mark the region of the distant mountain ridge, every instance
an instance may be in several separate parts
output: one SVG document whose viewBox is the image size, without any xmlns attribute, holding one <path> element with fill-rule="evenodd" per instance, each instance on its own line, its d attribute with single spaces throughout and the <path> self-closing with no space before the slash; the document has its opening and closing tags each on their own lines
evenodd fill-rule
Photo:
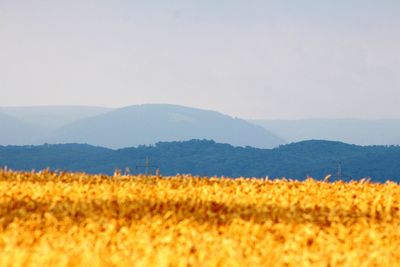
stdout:
<svg viewBox="0 0 400 267">
<path fill-rule="evenodd" d="M 263 148 L 272 148 L 286 142 L 262 127 L 248 122 L 242 119 L 235 118 L 213 111 L 191 108 L 182 106 L 162 104 L 145 104 L 112 109 L 93 107 L 68 106 L 40 107 L 0 108 L 0 112 L 7 113 L 21 123 L 17 130 L 9 123 L 4 126 L 14 130 L 0 139 L 0 145 L 17 144 L 70 143 L 85 143 L 112 148 L 130 147 L 145 144 L 154 144 L 160 141 L 181 141 L 195 139 L 212 139 L 220 142 L 227 143 L 237 146 L 251 146 Z M 13 133 L 21 136 L 21 141 L 14 142 L 12 137 Z M 28 124 L 40 130 L 37 135 Z"/>
<path fill-rule="evenodd" d="M 120 148 L 130 146 L 135 146 L 145 144 L 154 144 L 159 141 L 181 141 L 193 139 L 212 139 L 220 142 L 227 143 L 238 146 L 253 146 L 263 148 L 272 148 L 286 142 L 272 134 L 263 128 L 250 123 L 244 120 L 230 117 L 217 112 L 174 105 L 148 104 L 146 105 L 137 105 L 118 109 L 99 115 L 79 120 L 63 127 L 55 131 L 46 138 L 47 142 L 54 143 L 69 143 L 73 142 L 82 143 L 87 143 L 112 148 Z"/>
<path fill-rule="evenodd" d="M 0 113 L 0 144 L 12 144 L 19 145 L 28 144 L 34 142 L 35 138 L 39 137 L 44 133 L 41 128 L 23 121 L 15 117 L 5 114 Z"/>
<path fill-rule="evenodd" d="M 0 107 L 0 113 L 8 115 L 35 126 L 43 128 L 47 130 L 53 130 L 78 120 L 88 117 L 99 115 L 107 112 L 113 110 L 110 108 L 99 107 L 83 106 L 25 106 L 21 107 Z"/>
<path fill-rule="evenodd" d="M 271 148 L 283 144 L 311 139 L 337 141 L 360 145 L 400 145 L 400 119 L 363 120 L 353 119 L 318 119 L 296 120 L 251 120 L 247 121 L 235 118 L 216 112 L 174 105 L 150 104 L 130 106 L 123 108 L 110 108 L 83 106 L 44 106 L 22 107 L 0 107 L 0 145 L 37 145 L 45 143 L 85 143 L 112 148 L 132 147 L 142 144 L 153 144 L 160 141 L 180 141 L 194 139 L 212 139 L 222 143 L 227 143 L 237 146 L 250 146 L 262 148 Z"/>
<path fill-rule="evenodd" d="M 260 149 L 249 147 L 234 147 L 228 144 L 223 144 L 205 140 L 192 140 L 184 142 L 160 142 L 152 146 L 139 146 L 135 148 L 127 148 L 115 150 L 87 145 L 76 144 L 29 146 L 0 146 L 0 166 L 5 166 L 17 170 L 39 170 L 49 167 L 54 170 L 77 171 L 92 173 L 101 173 L 112 174 L 116 168 L 124 170 L 127 166 L 133 173 L 144 172 L 144 168 L 136 169 L 137 164 L 143 165 L 145 158 L 149 158 L 152 166 L 158 167 L 163 175 L 190 174 L 203 176 L 250 177 L 263 177 L 267 176 L 271 178 L 280 177 L 293 178 L 301 180 L 309 176 L 322 180 L 328 174 L 336 174 L 339 162 L 342 164 L 343 173 L 341 177 L 345 180 L 371 177 L 374 182 L 382 182 L 389 180 L 400 182 L 400 146 L 359 146 L 336 142 L 312 140 L 289 144 L 272 149 Z M 330 180 L 335 180 L 334 175 Z"/>
</svg>

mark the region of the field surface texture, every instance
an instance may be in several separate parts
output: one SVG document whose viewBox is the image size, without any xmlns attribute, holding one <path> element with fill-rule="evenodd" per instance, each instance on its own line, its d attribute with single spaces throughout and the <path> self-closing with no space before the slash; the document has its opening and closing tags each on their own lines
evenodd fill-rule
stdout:
<svg viewBox="0 0 400 267">
<path fill-rule="evenodd" d="M 231 179 L 201 178 L 186 176 L 162 178 L 138 176 L 90 176 L 85 174 L 27 173 L 0 171 L 0 266 L 231 266 L 397 266 L 400 262 L 400 187 L 397 183 L 374 184 L 366 182 L 320 182 L 310 179 L 302 182 L 282 180 Z"/>
</svg>

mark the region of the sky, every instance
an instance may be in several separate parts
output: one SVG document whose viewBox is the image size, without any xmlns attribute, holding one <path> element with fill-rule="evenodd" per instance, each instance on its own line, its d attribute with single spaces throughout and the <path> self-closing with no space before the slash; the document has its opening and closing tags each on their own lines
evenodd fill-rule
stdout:
<svg viewBox="0 0 400 267">
<path fill-rule="evenodd" d="M 150 0 L 146 1 L 122 0 L 48 0 L 0 0 L 0 106 L 65 105 L 84 105 L 114 107 L 150 103 L 169 103 L 214 110 L 237 117 L 253 119 L 352 118 L 372 119 L 381 118 L 400 118 L 400 1 L 396 0 L 301 0 L 197 0 Z"/>
</svg>

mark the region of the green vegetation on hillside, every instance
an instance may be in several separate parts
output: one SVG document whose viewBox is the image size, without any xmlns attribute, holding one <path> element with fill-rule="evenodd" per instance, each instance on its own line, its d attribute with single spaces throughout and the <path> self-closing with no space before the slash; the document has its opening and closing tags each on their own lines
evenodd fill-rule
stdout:
<svg viewBox="0 0 400 267">
<path fill-rule="evenodd" d="M 245 177 L 282 177 L 293 178 L 302 180 L 309 176 L 321 179 L 327 175 L 336 173 L 339 162 L 342 163 L 344 179 L 355 179 L 370 177 L 375 181 L 400 180 L 400 146 L 372 146 L 364 147 L 337 142 L 319 141 L 307 141 L 281 146 L 275 149 L 258 149 L 250 147 L 236 147 L 226 144 L 220 144 L 213 141 L 197 140 L 184 142 L 160 142 L 153 146 L 142 146 L 117 150 L 77 144 L 30 146 L 6 146 L 0 147 L 0 166 L 5 166 L 17 170 L 43 169 L 48 167 L 52 169 L 112 174 L 116 168 L 124 170 L 128 167 L 132 173 L 144 172 L 143 168 L 135 169 L 138 162 L 142 166 L 147 156 L 152 165 L 161 169 L 162 175 L 189 174 L 210 176 Z"/>
</svg>

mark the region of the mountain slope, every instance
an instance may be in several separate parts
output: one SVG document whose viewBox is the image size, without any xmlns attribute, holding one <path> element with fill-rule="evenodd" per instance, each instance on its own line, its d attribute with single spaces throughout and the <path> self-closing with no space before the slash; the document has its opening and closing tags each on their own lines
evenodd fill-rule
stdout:
<svg viewBox="0 0 400 267">
<path fill-rule="evenodd" d="M 345 119 L 309 119 L 307 120 L 253 120 L 252 122 L 263 127 L 281 137 L 289 142 L 297 142 L 303 140 L 316 139 L 338 141 L 361 145 L 395 145 L 400 144 L 400 120 L 393 119 L 371 120 Z"/>
<path fill-rule="evenodd" d="M 42 135 L 44 133 L 40 127 L 35 127 L 35 126 L 8 115 L 0 113 L 0 145 L 11 144 L 20 145 L 33 143 L 35 139 Z"/>
<path fill-rule="evenodd" d="M 96 116 L 111 110 L 112 109 L 100 107 L 76 106 L 33 106 L 31 107 L 0 107 L 0 112 L 14 117 L 18 119 L 36 126 L 49 130 L 54 130 L 60 127 L 81 119 L 88 117 Z"/>
<path fill-rule="evenodd" d="M 238 146 L 251 146 L 263 148 L 271 148 L 283 143 L 284 141 L 261 127 L 252 124 L 244 120 L 230 117 L 217 112 L 172 105 L 147 104 L 149 105 L 143 105 L 131 106 L 114 110 L 100 115 L 79 120 L 57 130 L 45 140 L 50 143 L 89 143 L 95 145 L 113 148 L 118 148 L 135 146 L 143 144 L 153 144 L 160 141 L 178 141 L 194 139 L 212 139 L 218 142 L 227 143 Z"/>
<path fill-rule="evenodd" d="M 201 176 L 254 177 L 284 177 L 300 179 L 305 179 L 308 175 L 321 180 L 328 174 L 336 174 L 339 161 L 342 165 L 343 179 L 357 179 L 370 176 L 375 182 L 383 182 L 388 179 L 400 182 L 400 147 L 372 146 L 364 147 L 337 142 L 319 141 L 306 141 L 287 145 L 272 149 L 260 149 L 249 147 L 236 147 L 226 144 L 218 144 L 213 141 L 197 140 L 183 142 L 160 142 L 153 146 L 143 146 L 114 150 L 78 144 L 31 146 L 0 146 L 0 166 L 7 166 L 16 170 L 38 170 L 49 167 L 69 171 L 82 171 L 92 173 L 103 173 L 112 174 L 116 168 L 124 170 L 127 166 L 134 173 L 142 173 L 146 170 L 142 167 L 136 168 L 137 165 L 143 166 L 145 159 L 149 158 L 153 173 L 155 168 L 160 168 L 162 175 L 172 175 L 188 173 Z M 336 180 L 333 176 L 330 180 Z"/>
</svg>

